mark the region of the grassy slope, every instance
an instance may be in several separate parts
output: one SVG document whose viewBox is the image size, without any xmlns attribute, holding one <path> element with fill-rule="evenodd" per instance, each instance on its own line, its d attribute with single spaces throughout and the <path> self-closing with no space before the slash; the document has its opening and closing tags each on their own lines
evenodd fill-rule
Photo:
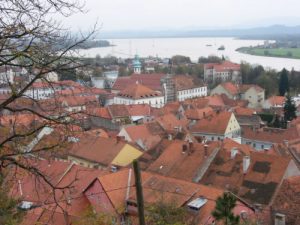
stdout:
<svg viewBox="0 0 300 225">
<path fill-rule="evenodd" d="M 244 47 L 246 48 L 241 48 L 236 51 L 253 55 L 264 56 L 276 57 L 293 58 L 300 59 L 300 48 L 278 48 L 274 49 L 258 48 L 250 48 Z M 268 54 L 265 54 L 267 50 Z M 289 55 L 290 52 L 293 55 Z"/>
</svg>

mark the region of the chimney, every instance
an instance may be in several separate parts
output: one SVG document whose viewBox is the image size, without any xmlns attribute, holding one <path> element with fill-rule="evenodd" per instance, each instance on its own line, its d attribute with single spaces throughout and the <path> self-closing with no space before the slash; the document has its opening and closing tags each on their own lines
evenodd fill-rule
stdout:
<svg viewBox="0 0 300 225">
<path fill-rule="evenodd" d="M 244 156 L 243 159 L 243 173 L 246 174 L 248 169 L 250 165 L 250 156 Z"/>
<path fill-rule="evenodd" d="M 274 224 L 277 225 L 285 225 L 286 223 L 285 215 L 280 213 L 276 213 L 275 215 Z"/>
<path fill-rule="evenodd" d="M 289 141 L 287 140 L 283 140 L 284 145 L 287 147 L 289 147 Z"/>
<path fill-rule="evenodd" d="M 291 121 L 287 121 L 287 128 L 290 128 L 291 126 Z"/>
<path fill-rule="evenodd" d="M 23 192 L 22 187 L 21 180 L 18 180 L 19 190 L 21 196 L 23 196 Z"/>
<path fill-rule="evenodd" d="M 189 144 L 189 149 L 190 151 L 193 150 L 193 142 L 191 141 L 189 141 L 188 146 Z"/>
<path fill-rule="evenodd" d="M 205 159 L 208 155 L 208 145 L 206 143 L 204 146 L 204 153 Z"/>
<path fill-rule="evenodd" d="M 117 145 L 121 140 L 121 137 L 120 136 L 116 136 L 116 141 Z"/>
<path fill-rule="evenodd" d="M 234 148 L 231 149 L 231 159 L 234 159 L 238 152 L 238 149 L 234 147 Z"/>
<path fill-rule="evenodd" d="M 184 155 L 187 151 L 187 145 L 183 144 L 185 145 L 182 145 L 182 152 Z"/>
</svg>

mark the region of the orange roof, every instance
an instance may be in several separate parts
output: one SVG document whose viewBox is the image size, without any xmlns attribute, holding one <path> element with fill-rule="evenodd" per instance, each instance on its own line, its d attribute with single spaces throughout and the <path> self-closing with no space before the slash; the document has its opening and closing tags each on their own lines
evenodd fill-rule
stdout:
<svg viewBox="0 0 300 225">
<path fill-rule="evenodd" d="M 192 89 L 198 87 L 194 82 L 194 78 L 192 76 L 188 75 L 176 75 L 172 78 L 174 79 L 175 88 L 177 91 L 184 90 Z"/>
<path fill-rule="evenodd" d="M 246 127 L 244 127 L 242 131 L 242 137 L 246 139 L 264 141 L 272 143 L 281 143 L 285 140 L 289 140 L 296 139 L 300 136 L 296 127 L 292 127 L 287 129 L 269 128 L 266 128 L 254 130 L 250 128 Z"/>
<path fill-rule="evenodd" d="M 197 109 L 189 109 L 185 111 L 185 115 L 188 119 L 195 120 L 199 120 L 204 118 L 208 116 L 211 116 L 214 112 L 212 108 L 210 107 L 206 107 L 202 109 L 195 108 Z"/>
<path fill-rule="evenodd" d="M 221 96 L 219 95 L 212 95 L 214 96 L 209 96 L 205 97 L 208 101 L 208 105 L 212 107 L 216 107 L 214 106 L 220 107 L 224 107 L 225 105 L 223 100 Z"/>
<path fill-rule="evenodd" d="M 236 70 L 240 70 L 240 65 L 235 63 L 233 63 L 229 61 L 223 61 L 220 63 L 209 63 L 204 65 L 206 69 L 214 69 L 218 72 L 221 72 L 233 70 L 235 71 Z"/>
<path fill-rule="evenodd" d="M 29 114 L 17 114 L 15 115 L 10 115 L 0 116 L 0 125 L 7 126 L 15 125 L 17 126 L 21 125 L 29 127 L 34 121 L 42 121 L 41 117 L 35 116 L 37 115 Z"/>
<path fill-rule="evenodd" d="M 69 152 L 70 155 L 76 157 L 80 158 L 106 166 L 110 165 L 115 157 L 116 157 L 126 144 L 127 143 L 120 140 L 107 138 L 106 138 L 91 136 L 84 136 L 77 142 L 73 144 L 73 145 Z"/>
<path fill-rule="evenodd" d="M 156 97 L 161 95 L 160 93 L 149 88 L 141 84 L 137 83 L 130 85 L 125 89 L 119 93 L 118 92 L 118 96 L 135 99 L 147 98 Z"/>
<path fill-rule="evenodd" d="M 159 157 L 159 158 L 152 163 L 147 170 L 153 172 L 166 176 L 185 180 L 193 182 L 196 177 L 199 170 L 204 164 L 207 158 L 219 144 L 216 142 L 210 144 L 207 150 L 207 156 L 205 156 L 204 144 L 194 143 L 188 143 L 184 141 L 180 141 L 176 140 L 169 145 L 167 147 Z M 185 153 L 182 152 L 185 145 L 187 149 Z"/>
<path fill-rule="evenodd" d="M 203 178 L 201 181 L 205 184 L 209 184 L 215 186 L 225 188 L 236 193 L 243 199 L 252 203 L 258 203 L 268 205 L 276 191 L 276 190 L 284 176 L 291 159 L 283 157 L 256 152 L 250 152 L 250 165 L 245 175 L 243 172 L 243 153 L 239 152 L 234 158 L 231 158 L 231 154 L 227 151 L 222 150 L 218 153 L 214 160 L 210 165 Z"/>
<path fill-rule="evenodd" d="M 200 120 L 193 126 L 192 126 L 190 130 L 193 132 L 207 133 L 216 134 L 224 134 L 228 125 L 230 119 L 232 115 L 232 113 L 230 112 L 219 112 L 221 113 L 217 113 L 210 117 Z"/>
<path fill-rule="evenodd" d="M 96 107 L 98 108 L 92 107 L 94 108 L 90 109 L 88 113 L 93 116 L 109 119 L 113 119 L 112 118 L 107 107 Z"/>
<path fill-rule="evenodd" d="M 237 95 L 239 93 L 239 89 L 238 86 L 230 82 L 224 82 L 226 83 L 221 83 L 220 85 L 231 94 L 233 95 Z"/>
<path fill-rule="evenodd" d="M 254 109 L 243 107 L 236 107 L 235 109 L 234 107 L 234 111 L 235 115 L 244 116 L 253 116 L 251 115 L 255 114 L 256 111 Z"/>
<path fill-rule="evenodd" d="M 240 144 L 233 140 L 228 138 L 227 138 L 223 140 L 223 144 L 222 145 L 223 149 L 229 153 L 230 153 L 232 149 L 236 149 L 244 155 L 250 155 L 251 151 L 252 152 L 256 150 L 251 147 L 251 146 L 244 144 Z"/>
<path fill-rule="evenodd" d="M 271 96 L 273 97 L 269 97 L 266 101 L 267 101 L 273 106 L 278 105 L 276 106 L 284 105 L 285 101 L 285 97 L 283 96 Z"/>
<path fill-rule="evenodd" d="M 215 200 L 223 194 L 223 190 L 212 187 L 208 187 L 203 185 L 167 177 L 148 172 L 141 172 L 144 200 L 146 205 L 163 201 L 170 204 L 170 203 L 175 204 L 176 207 L 180 207 L 185 205 L 190 201 L 198 197 L 202 197 Z M 126 194 L 129 190 L 129 201 L 136 202 L 134 182 L 134 174 L 131 169 L 131 179 L 130 176 L 130 169 L 125 169 L 120 171 L 99 177 L 98 179 L 114 207 L 119 212 L 124 212 L 124 205 L 126 201 Z M 203 224 L 211 217 L 211 213 L 215 206 L 215 201 L 208 201 L 197 214 L 200 220 L 199 224 Z M 130 187 L 128 188 L 128 183 L 130 177 Z M 101 190 L 94 190 L 95 194 Z"/>
<path fill-rule="evenodd" d="M 112 89 L 115 90 L 121 91 L 128 87 L 129 86 L 136 83 L 137 82 L 153 90 L 158 91 L 162 91 L 161 80 L 164 76 L 167 76 L 164 74 L 133 74 L 133 75 L 126 77 L 118 77 L 114 84 Z"/>
<path fill-rule="evenodd" d="M 257 85 L 253 84 L 243 84 L 239 86 L 239 89 L 241 93 L 243 93 L 250 89 L 250 88 L 254 88 L 257 92 L 263 92 L 264 90 L 264 89 Z"/>
<path fill-rule="evenodd" d="M 283 184 L 282 184 L 278 193 L 272 205 L 272 209 L 276 212 L 284 214 L 286 217 L 286 223 L 289 224 L 300 224 L 300 220 L 299 213 L 300 197 L 299 199 L 300 187 L 300 176 L 294 176 L 296 177 L 291 177 L 283 181 Z"/>
<path fill-rule="evenodd" d="M 156 118 L 155 120 L 167 131 L 174 131 L 174 128 L 178 128 L 181 127 L 182 129 L 186 128 L 186 127 L 188 124 L 189 123 L 187 119 L 185 118 L 178 119 L 174 114 L 168 114 Z"/>
<path fill-rule="evenodd" d="M 127 108 L 128 111 L 130 116 L 150 116 L 151 110 L 151 108 L 149 104 L 137 104 L 135 105 L 128 105 Z"/>
</svg>

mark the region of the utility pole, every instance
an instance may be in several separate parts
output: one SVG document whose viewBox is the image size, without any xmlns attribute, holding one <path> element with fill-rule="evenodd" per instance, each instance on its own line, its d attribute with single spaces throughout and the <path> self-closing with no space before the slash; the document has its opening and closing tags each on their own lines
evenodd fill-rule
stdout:
<svg viewBox="0 0 300 225">
<path fill-rule="evenodd" d="M 142 192 L 141 178 L 139 165 L 137 160 L 134 160 L 133 163 L 134 172 L 135 176 L 136 196 L 137 200 L 138 213 L 139 221 L 139 225 L 145 225 L 144 208 L 143 191 Z"/>
</svg>

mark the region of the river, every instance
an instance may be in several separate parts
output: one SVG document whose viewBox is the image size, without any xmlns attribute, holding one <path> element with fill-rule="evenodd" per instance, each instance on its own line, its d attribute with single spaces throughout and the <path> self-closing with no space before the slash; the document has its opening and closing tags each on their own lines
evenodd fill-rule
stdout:
<svg viewBox="0 0 300 225">
<path fill-rule="evenodd" d="M 265 40 L 243 40 L 232 38 L 198 38 L 148 38 L 142 39 L 115 39 L 107 40 L 115 46 L 100 48 L 95 48 L 84 50 L 80 50 L 80 54 L 85 57 L 94 57 L 99 54 L 102 57 L 109 55 L 125 58 L 133 57 L 134 53 L 142 57 L 152 56 L 165 57 L 170 57 L 177 54 L 188 56 L 195 62 L 201 56 L 206 57 L 210 55 L 224 56 L 229 58 L 232 61 L 238 63 L 245 61 L 252 64 L 259 64 L 267 68 L 272 68 L 280 71 L 282 68 L 300 70 L 300 60 L 296 59 L 278 58 L 272 57 L 256 56 L 240 53 L 234 50 L 240 47 L 244 47 L 255 46 L 259 44 L 263 44 Z M 217 50 L 221 45 L 225 45 L 225 50 L 221 51 Z"/>
</svg>

